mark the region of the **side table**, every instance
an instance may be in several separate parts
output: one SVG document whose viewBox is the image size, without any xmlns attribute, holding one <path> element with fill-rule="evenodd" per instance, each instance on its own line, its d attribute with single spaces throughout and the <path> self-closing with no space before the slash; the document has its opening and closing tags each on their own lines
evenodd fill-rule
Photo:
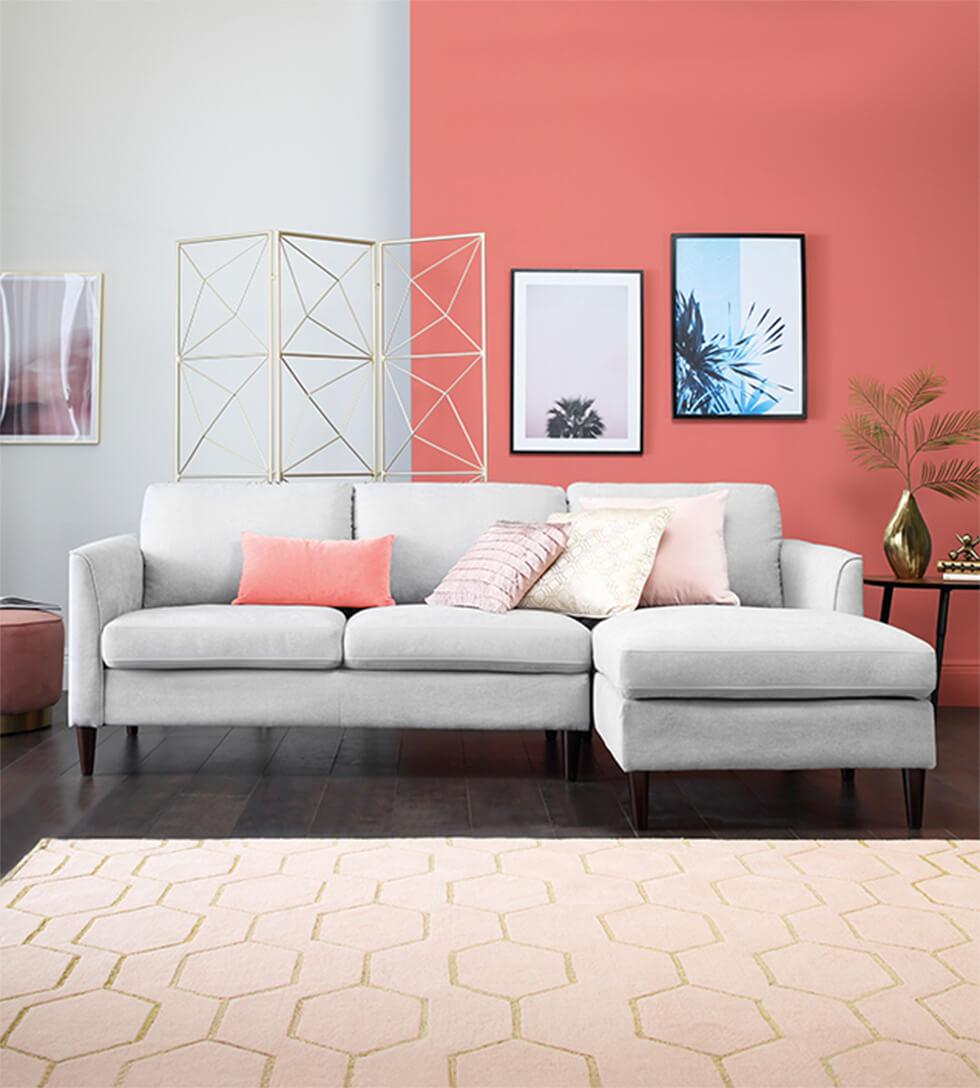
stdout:
<svg viewBox="0 0 980 1088">
<path fill-rule="evenodd" d="M 899 579 L 894 574 L 864 576 L 864 584 L 874 586 L 882 587 L 883 591 L 879 620 L 884 623 L 889 622 L 894 591 L 897 588 L 916 590 L 933 590 L 939 593 L 935 642 L 935 648 L 937 669 L 936 686 L 932 696 L 933 705 L 938 708 L 941 674 L 951 594 L 957 590 L 976 591 L 980 588 L 980 582 L 945 579 L 940 576 L 929 576 L 918 579 Z"/>
</svg>

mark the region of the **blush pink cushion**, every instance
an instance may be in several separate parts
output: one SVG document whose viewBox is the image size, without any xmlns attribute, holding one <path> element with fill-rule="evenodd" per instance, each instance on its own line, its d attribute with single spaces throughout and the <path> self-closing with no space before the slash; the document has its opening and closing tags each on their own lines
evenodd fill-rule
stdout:
<svg viewBox="0 0 980 1088">
<path fill-rule="evenodd" d="M 514 608 L 527 592 L 563 551 L 567 540 L 568 527 L 563 525 L 499 521 L 482 533 L 447 574 L 440 584 L 426 599 L 427 604 L 469 607 L 491 612 L 502 613 Z"/>
<path fill-rule="evenodd" d="M 260 535 L 246 531 L 241 534 L 243 565 L 238 594 L 232 605 L 307 605 L 358 608 L 395 605 L 390 590 L 390 573 L 393 536 L 353 541 L 300 539 Z"/>
<path fill-rule="evenodd" d="M 724 536 L 724 520 L 728 491 L 720 491 L 698 496 L 669 499 L 597 497 L 582 497 L 583 509 L 616 508 L 637 509 L 670 508 L 672 515 L 659 545 L 653 568 L 642 593 L 639 607 L 668 605 L 717 604 L 739 605 L 740 601 L 730 588 Z"/>
</svg>

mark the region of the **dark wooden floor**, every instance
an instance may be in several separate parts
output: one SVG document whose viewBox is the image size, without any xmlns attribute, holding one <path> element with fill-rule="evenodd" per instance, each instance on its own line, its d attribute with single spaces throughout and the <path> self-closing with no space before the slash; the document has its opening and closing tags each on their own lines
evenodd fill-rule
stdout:
<svg viewBox="0 0 980 1088">
<path fill-rule="evenodd" d="M 558 750 L 539 733 L 476 733 L 403 730 L 143 728 L 135 739 L 118 726 L 99 730 L 95 777 L 83 780 L 77 770 L 75 737 L 65 726 L 62 704 L 52 730 L 2 738 L 0 749 L 0 865 L 5 872 L 42 837 L 102 837 L 419 836 L 430 835 L 627 836 L 635 834 L 629 822 L 626 781 L 597 736 L 583 748 L 579 782 L 561 780 Z M 883 837 L 906 836 L 900 772 L 859 770 L 853 790 L 843 785 L 837 770 L 798 772 L 731 772 L 652 775 L 649 834 L 679 836 L 768 837 Z M 978 711 L 945 707 L 939 715 L 939 764 L 927 781 L 924 837 L 980 837 L 978 802 Z"/>
</svg>

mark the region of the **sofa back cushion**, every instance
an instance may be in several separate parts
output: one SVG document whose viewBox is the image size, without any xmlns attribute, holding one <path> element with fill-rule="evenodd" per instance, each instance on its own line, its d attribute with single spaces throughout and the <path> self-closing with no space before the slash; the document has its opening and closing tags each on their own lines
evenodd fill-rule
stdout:
<svg viewBox="0 0 980 1088">
<path fill-rule="evenodd" d="M 207 482 L 151 485 L 145 493 L 139 537 L 144 558 L 144 608 L 189 604 L 230 603 L 237 593 L 242 566 L 241 535 L 242 531 L 287 537 L 350 540 L 352 535 L 351 514 L 352 489 L 349 483 L 315 482 L 274 485 L 263 483 Z"/>
<path fill-rule="evenodd" d="M 779 555 L 782 536 L 781 516 L 776 492 L 770 485 L 741 483 L 672 484 L 659 483 L 574 483 L 568 489 L 569 506 L 572 511 L 580 510 L 582 497 L 636 497 L 662 499 L 700 495 L 720 490 L 729 490 L 724 528 L 730 587 L 744 606 L 782 606 L 782 594 Z"/>
<path fill-rule="evenodd" d="M 483 531 L 497 521 L 545 522 L 550 514 L 566 512 L 565 492 L 559 487 L 529 484 L 431 483 L 359 483 L 354 490 L 354 538 L 394 535 L 390 592 L 398 604 L 420 603 L 436 588 L 451 568 Z"/>
</svg>

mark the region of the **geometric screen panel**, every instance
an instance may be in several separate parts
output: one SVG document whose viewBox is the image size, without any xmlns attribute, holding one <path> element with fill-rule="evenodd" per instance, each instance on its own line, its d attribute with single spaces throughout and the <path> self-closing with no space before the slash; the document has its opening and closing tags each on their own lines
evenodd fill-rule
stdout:
<svg viewBox="0 0 980 1088">
<path fill-rule="evenodd" d="M 425 480 L 452 479 L 479 481 L 487 479 L 485 304 L 485 235 L 480 233 L 380 242 L 380 366 L 385 397 L 380 478 Z"/>
<path fill-rule="evenodd" d="M 282 232 L 277 234 L 279 329 L 277 387 L 279 400 L 278 457 L 280 478 L 308 476 L 373 477 L 375 472 L 375 414 L 376 382 L 374 340 L 374 242 Z"/>
<path fill-rule="evenodd" d="M 271 378 L 270 231 L 178 243 L 177 348 L 177 479 L 201 477 L 244 477 L 271 480 L 274 474 L 270 408 Z"/>
</svg>

